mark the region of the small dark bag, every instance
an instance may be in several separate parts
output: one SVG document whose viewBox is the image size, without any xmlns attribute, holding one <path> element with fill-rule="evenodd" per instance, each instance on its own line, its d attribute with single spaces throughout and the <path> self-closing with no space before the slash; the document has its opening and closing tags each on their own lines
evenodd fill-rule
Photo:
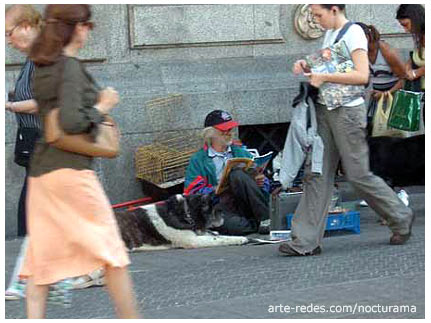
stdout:
<svg viewBox="0 0 431 323">
<path fill-rule="evenodd" d="M 39 128 L 29 128 L 19 127 L 17 131 L 16 141 L 15 146 L 15 155 L 14 162 L 19 165 L 25 167 L 29 167 L 30 157 L 34 149 L 36 141 L 37 141 L 41 134 Z"/>
</svg>

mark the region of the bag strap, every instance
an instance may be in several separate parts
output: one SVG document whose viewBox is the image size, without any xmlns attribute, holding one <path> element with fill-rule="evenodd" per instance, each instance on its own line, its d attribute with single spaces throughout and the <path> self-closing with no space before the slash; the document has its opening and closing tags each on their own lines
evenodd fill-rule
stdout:
<svg viewBox="0 0 431 323">
<path fill-rule="evenodd" d="M 333 45 L 339 42 L 341 39 L 346 33 L 350 27 L 351 26 L 355 23 L 351 21 L 348 21 L 342 28 L 339 32 L 333 44 Z"/>
</svg>

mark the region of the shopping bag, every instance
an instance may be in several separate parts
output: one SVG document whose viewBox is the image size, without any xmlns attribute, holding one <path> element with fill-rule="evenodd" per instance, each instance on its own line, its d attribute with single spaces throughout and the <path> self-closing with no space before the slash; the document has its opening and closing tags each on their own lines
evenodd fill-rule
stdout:
<svg viewBox="0 0 431 323">
<path fill-rule="evenodd" d="M 388 126 L 390 127 L 407 131 L 417 131 L 420 129 L 421 109 L 421 101 L 424 93 L 404 90 L 398 90 L 395 94 L 393 101 L 392 107 L 388 122 Z"/>
<path fill-rule="evenodd" d="M 393 96 L 389 93 L 383 94 L 380 98 L 377 103 L 377 107 L 375 112 L 373 120 L 372 133 L 372 137 L 386 136 L 393 137 L 409 137 L 409 133 L 401 130 L 388 127 L 388 120 L 391 112 L 393 101 Z"/>
</svg>

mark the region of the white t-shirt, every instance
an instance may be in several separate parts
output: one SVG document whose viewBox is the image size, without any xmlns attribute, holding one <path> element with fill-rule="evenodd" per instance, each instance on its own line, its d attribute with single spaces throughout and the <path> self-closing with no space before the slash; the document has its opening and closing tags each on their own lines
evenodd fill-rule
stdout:
<svg viewBox="0 0 431 323">
<path fill-rule="evenodd" d="M 344 40 L 350 52 L 351 53 L 358 49 L 362 49 L 368 52 L 368 43 L 367 39 L 363 30 L 359 25 L 353 24 L 349 28 L 340 40 Z M 342 28 L 334 30 L 327 30 L 325 34 L 324 41 L 321 49 L 331 46 L 335 41 L 337 36 Z M 358 98 L 344 105 L 350 107 L 359 105 L 365 102 L 363 98 Z"/>
</svg>

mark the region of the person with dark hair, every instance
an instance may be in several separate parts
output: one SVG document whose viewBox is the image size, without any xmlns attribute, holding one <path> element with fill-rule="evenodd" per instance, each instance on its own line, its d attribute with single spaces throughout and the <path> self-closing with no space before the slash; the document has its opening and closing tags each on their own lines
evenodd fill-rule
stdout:
<svg viewBox="0 0 431 323">
<path fill-rule="evenodd" d="M 335 6 L 339 11 L 344 12 L 346 7 L 346 5 L 344 4 L 321 4 L 320 6 L 325 9 L 329 10 L 333 10 Z"/>
<path fill-rule="evenodd" d="M 368 55 L 370 70 L 370 81 L 372 88 L 371 94 L 369 102 L 367 115 L 368 121 L 368 134 L 371 135 L 373 117 L 377 106 L 378 101 L 382 95 L 387 95 L 387 93 L 393 93 L 399 89 L 398 83 L 400 79 L 406 77 L 406 68 L 398 53 L 395 49 L 391 48 L 389 44 L 380 39 L 380 34 L 373 25 L 367 25 L 360 22 L 356 22 L 363 30 L 367 38 L 368 44 Z"/>
<path fill-rule="evenodd" d="M 138 318 L 137 306 L 130 277 L 127 268 L 130 262 L 124 243 L 121 238 L 111 205 L 92 167 L 93 157 L 69 152 L 50 145 L 42 137 L 37 143 L 30 166 L 28 201 L 28 229 L 29 243 L 20 276 L 27 279 L 27 314 L 29 318 L 41 318 L 45 316 L 46 301 L 49 285 L 68 278 L 86 275 L 99 268 L 104 266 L 107 289 L 115 304 L 118 318 Z M 59 108 L 59 123 L 64 132 L 71 134 L 87 133 L 91 136 L 95 136 L 99 125 L 110 111 L 119 101 L 118 93 L 112 89 L 100 90 L 77 57 L 79 50 L 83 48 L 93 27 L 90 6 L 82 4 L 65 4 L 63 5 L 47 5 L 44 12 L 45 25 L 30 51 L 30 57 L 35 63 L 34 97 L 38 104 L 43 127 L 45 115 L 55 108 Z"/>
<path fill-rule="evenodd" d="M 396 14 L 396 18 L 405 31 L 412 34 L 415 45 L 414 49 L 410 54 L 410 58 L 407 64 L 407 81 L 404 85 L 404 89 L 420 92 L 425 92 L 425 8 L 420 4 L 401 4 L 398 8 Z M 422 109 L 424 122 L 425 122 L 425 106 L 423 101 Z"/>
<path fill-rule="evenodd" d="M 380 39 L 380 34 L 374 25 L 367 25 L 360 22 L 356 22 L 364 31 L 368 41 L 368 54 L 370 69 L 370 81 L 372 88 L 368 106 L 367 121 L 368 136 L 372 136 L 373 123 L 373 119 L 377 106 L 378 101 L 382 95 L 386 96 L 393 93 L 400 88 L 400 81 L 406 77 L 406 68 L 397 51 L 384 41 Z M 405 190 L 401 189 L 397 194 L 404 204 L 409 205 L 409 198 L 408 194 Z M 368 206 L 363 199 L 360 203 L 361 206 Z M 379 219 L 383 223 L 387 223 L 383 220 Z"/>
<path fill-rule="evenodd" d="M 359 195 L 382 217 L 388 220 L 389 227 L 393 233 L 389 242 L 394 245 L 404 244 L 410 237 L 414 215 L 411 209 L 404 205 L 394 192 L 383 180 L 372 173 L 369 168 L 369 155 L 366 137 L 366 116 L 367 110 L 363 96 L 355 92 L 353 96 L 347 89 L 342 94 L 342 106 L 329 108 L 323 99 L 320 91 L 315 105 L 317 122 L 317 131 L 323 142 L 324 147 L 322 175 L 316 175 L 311 172 L 310 165 L 306 165 L 304 180 L 304 193 L 295 212 L 292 222 L 292 241 L 280 245 L 279 251 L 282 255 L 291 256 L 305 256 L 321 254 L 321 247 L 326 225 L 328 211 L 333 191 L 335 175 L 340 159 L 347 178 Z M 332 74 L 310 73 L 310 69 L 305 60 L 299 60 L 294 64 L 293 69 L 294 74 L 304 74 L 309 77 L 309 81 L 312 86 L 319 88 L 326 82 L 343 85 L 344 90 L 346 85 L 353 85 L 362 86 L 364 91 L 369 78 L 368 42 L 364 32 L 361 27 L 348 21 L 345 14 L 345 5 L 328 5 L 312 4 L 311 8 L 314 18 L 326 31 L 322 48 L 327 48 L 340 41 L 344 41 L 350 53 L 354 66 L 353 71 L 346 73 L 337 72 Z"/>
<path fill-rule="evenodd" d="M 227 111 L 215 110 L 206 115 L 203 134 L 204 140 L 204 147 L 192 156 L 186 171 L 184 188 L 186 194 L 209 194 L 214 193 L 219 182 L 228 159 L 239 157 L 252 158 L 251 153 L 233 141 L 233 129 L 239 125 Z M 221 194 L 218 203 L 214 206 L 215 210 L 221 213 L 224 220 L 223 226 L 211 229 L 227 235 L 245 235 L 259 231 L 263 233 L 263 221 L 269 230 L 269 192 L 269 182 L 263 174 L 248 174 L 242 168 L 231 169 L 229 176 L 229 187 Z"/>
<path fill-rule="evenodd" d="M 424 90 L 424 84 L 425 68 L 424 64 L 425 60 L 425 10 L 423 6 L 419 4 L 401 4 L 398 8 L 396 14 L 396 18 L 405 31 L 412 34 L 414 40 L 415 48 L 412 59 L 409 63 L 408 79 L 411 80 L 421 79 L 421 86 Z M 416 67 L 412 67 L 412 63 L 416 64 Z"/>
</svg>

